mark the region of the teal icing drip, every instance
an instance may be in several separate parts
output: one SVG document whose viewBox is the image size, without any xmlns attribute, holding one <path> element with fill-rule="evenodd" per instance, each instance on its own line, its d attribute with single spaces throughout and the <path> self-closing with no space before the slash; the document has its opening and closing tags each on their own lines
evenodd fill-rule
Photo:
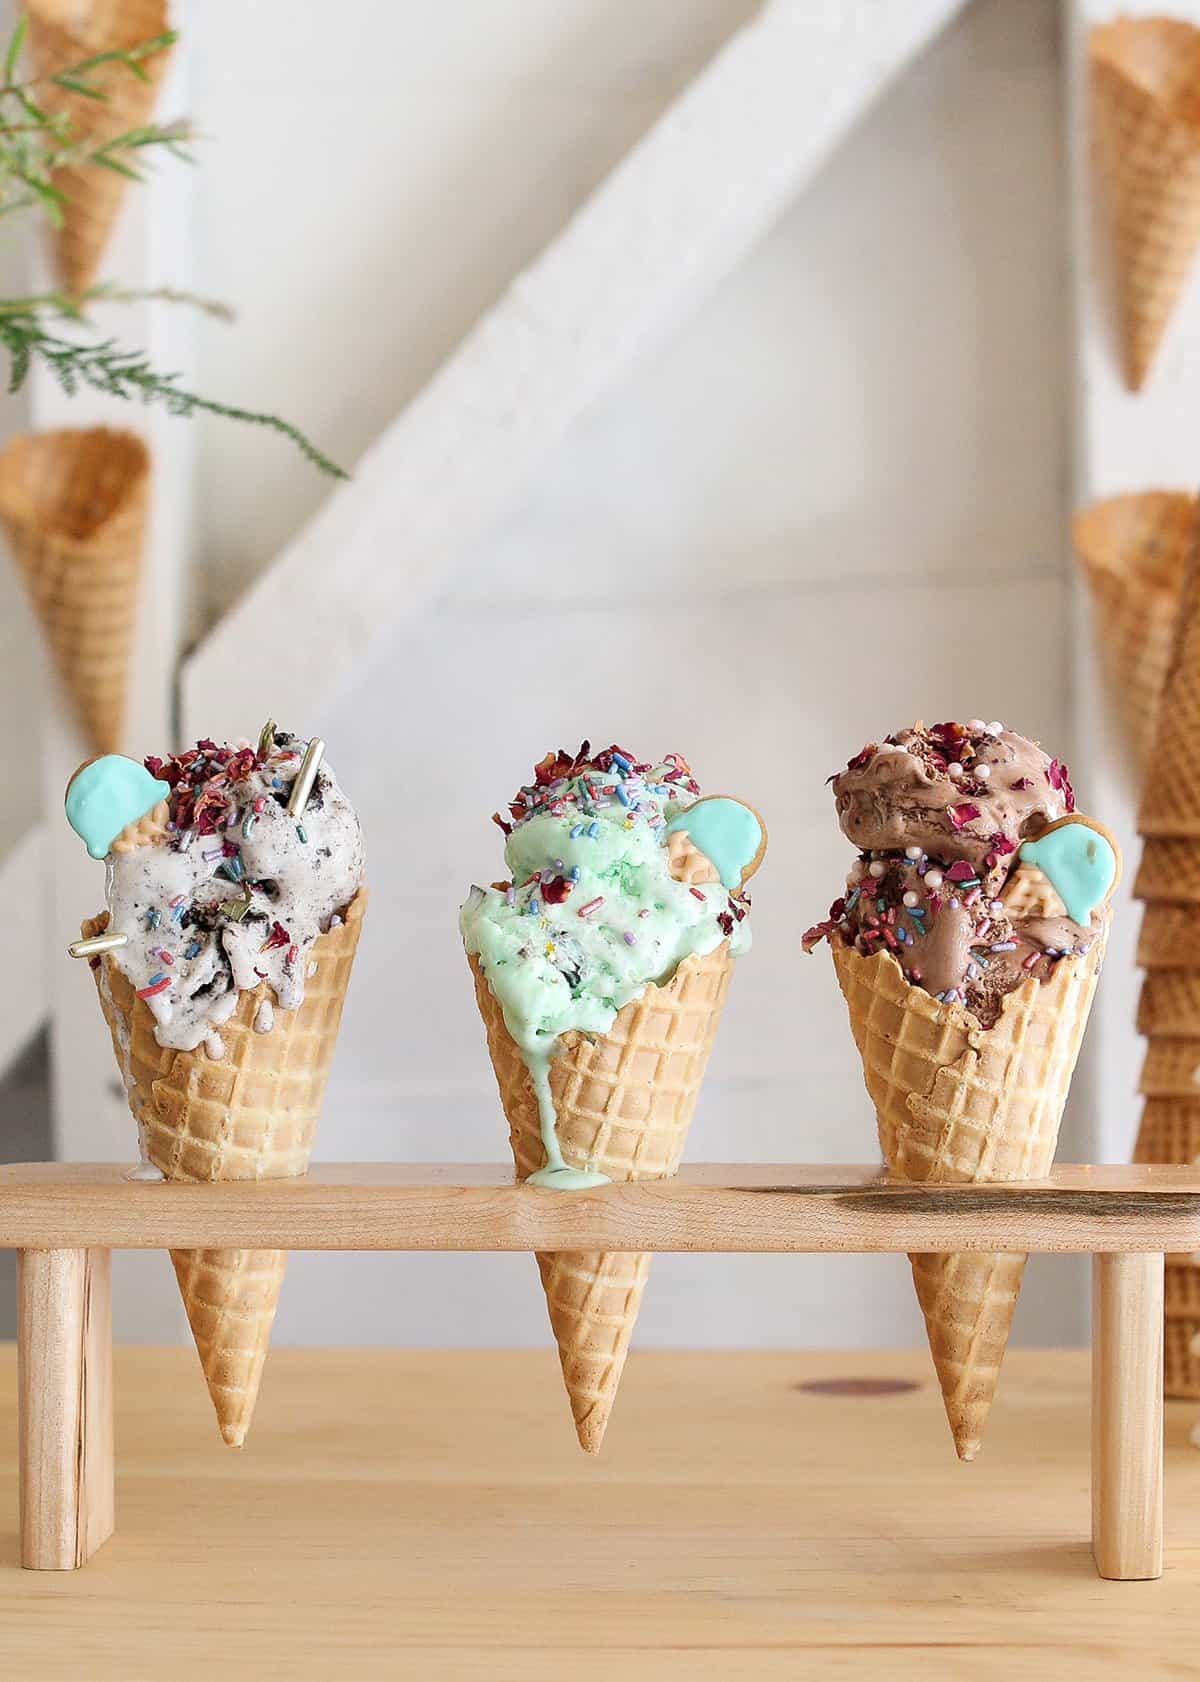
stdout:
<svg viewBox="0 0 1200 1682">
<path fill-rule="evenodd" d="M 1021 846 L 1019 858 L 1034 865 L 1043 872 L 1062 901 L 1069 919 L 1086 927 L 1094 910 L 1104 901 L 1112 886 L 1117 867 L 1114 849 L 1104 835 L 1083 821 L 1066 823 Z"/>
<path fill-rule="evenodd" d="M 695 806 L 673 818 L 666 826 L 666 835 L 678 830 L 685 831 L 696 848 L 706 856 L 717 870 L 723 887 L 731 890 L 740 888 L 744 871 L 754 859 L 762 844 L 762 826 L 756 814 L 738 801 L 725 797 L 701 799 Z"/>
<path fill-rule="evenodd" d="M 126 826 L 139 820 L 170 794 L 170 784 L 153 777 L 143 766 L 125 756 L 110 754 L 97 759 L 77 773 L 69 785 L 65 803 L 68 822 L 84 843 L 90 856 L 95 859 L 105 859 L 113 842 Z"/>
</svg>

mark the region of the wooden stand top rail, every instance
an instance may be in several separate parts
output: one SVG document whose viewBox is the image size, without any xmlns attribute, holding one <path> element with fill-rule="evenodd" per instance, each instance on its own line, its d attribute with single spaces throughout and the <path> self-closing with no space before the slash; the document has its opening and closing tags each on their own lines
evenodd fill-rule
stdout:
<svg viewBox="0 0 1200 1682">
<path fill-rule="evenodd" d="M 515 1185 L 510 1166 L 461 1164 L 321 1164 L 302 1179 L 214 1184 L 132 1183 L 123 1164 L 17 1164 L 0 1167 L 0 1249 L 247 1247 L 314 1250 L 465 1251 L 875 1252 L 993 1250 L 1048 1252 L 1200 1251 L 1200 1168 L 1060 1166 L 1044 1181 L 966 1186 L 889 1183 L 878 1167 L 710 1164 L 685 1166 L 676 1179 L 612 1185 L 577 1193 Z"/>
</svg>

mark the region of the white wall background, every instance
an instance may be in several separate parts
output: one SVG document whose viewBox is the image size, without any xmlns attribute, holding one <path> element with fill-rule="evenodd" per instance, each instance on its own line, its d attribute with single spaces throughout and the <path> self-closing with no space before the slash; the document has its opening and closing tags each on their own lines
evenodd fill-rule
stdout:
<svg viewBox="0 0 1200 1682">
<path fill-rule="evenodd" d="M 823 781 L 866 738 L 922 715 L 999 716 L 1069 755 L 1076 743 L 1067 558 L 1072 395 L 1059 9 L 1054 0 L 981 0 L 904 76 L 744 265 L 564 442 L 521 507 L 462 563 L 429 610 L 391 639 L 351 688 L 288 724 L 320 732 L 367 828 L 373 902 L 317 1148 L 325 1158 L 500 1159 L 506 1136 L 455 927 L 460 898 L 499 869 L 499 834 L 487 820 L 550 745 L 621 738 L 646 755 L 684 751 L 708 788 L 744 794 L 767 813 L 772 851 L 755 890 L 756 949 L 740 968 L 689 1148 L 693 1159 L 862 1160 L 875 1156 L 873 1124 L 828 958 L 800 956 L 799 935 L 836 893 L 848 858 Z M 455 0 L 346 0 L 336 15 L 283 0 L 209 0 L 177 8 L 192 44 L 191 109 L 206 136 L 195 178 L 196 287 L 238 307 L 236 328 L 199 324 L 198 381 L 215 396 L 285 412 L 348 465 L 730 31 L 754 10 L 752 0 Z M 895 1345 L 922 1335 L 901 1258 L 662 1258 L 641 1318 L 642 1344 Z M 528 1257 L 295 1257 L 278 1320 L 279 1341 L 496 1344 L 545 1341 L 544 1304 Z M 303 524 L 327 488 L 287 446 L 266 434 L 199 420 L 199 613 L 217 614 Z M 1016 1329 L 1024 1341 L 1080 1340 L 1087 1322 L 1081 1268 L 1035 1261 Z M 1106 979 L 1115 1019 L 1131 1017 L 1136 976 L 1128 967 Z M 1064 1130 L 1063 1159 L 1088 1158 L 1098 1145 L 1078 1117 Z M 124 1304 L 122 1330 L 138 1335 L 136 1304 Z M 247 659 L 286 660 L 286 649 L 264 647 Z"/>
<path fill-rule="evenodd" d="M 799 957 L 798 934 L 836 892 L 846 860 L 823 779 L 866 737 L 923 713 L 1000 716 L 1058 746 L 1068 735 L 1062 540 L 1067 498 L 1065 248 L 1056 7 L 1048 0 L 982 0 L 900 83 L 734 278 L 565 442 L 525 505 L 463 564 L 434 608 L 393 640 L 350 691 L 296 726 L 321 729 L 368 828 L 373 906 L 320 1138 L 326 1157 L 492 1158 L 505 1153 L 505 1134 L 454 924 L 465 887 L 497 872 L 499 838 L 487 818 L 551 743 L 617 737 L 646 754 L 685 751 L 707 787 L 743 793 L 768 813 L 773 849 L 756 893 L 756 950 L 741 969 L 690 1145 L 694 1158 L 860 1160 L 874 1155 L 873 1126 L 828 960 Z M 239 306 L 238 329 L 205 328 L 200 360 L 207 385 L 238 400 L 275 403 L 350 461 L 748 8 L 744 0 L 615 7 L 608 1 L 342 6 L 332 49 L 327 21 L 278 0 L 248 8 L 222 0 L 197 15 L 196 114 L 208 134 L 199 181 L 198 284 Z M 643 1315 L 642 1339 L 662 1343 L 896 1343 L 919 1335 L 905 1264 L 887 1259 L 661 1258 Z M 527 1257 L 296 1257 L 277 1335 L 299 1341 L 542 1341 L 543 1308 Z M 211 605 L 223 604 L 292 535 L 324 488 L 285 448 L 202 422 L 201 544 Z M 1078 1336 L 1080 1295 L 1035 1277 L 1021 1317 L 1025 1336 Z"/>
</svg>

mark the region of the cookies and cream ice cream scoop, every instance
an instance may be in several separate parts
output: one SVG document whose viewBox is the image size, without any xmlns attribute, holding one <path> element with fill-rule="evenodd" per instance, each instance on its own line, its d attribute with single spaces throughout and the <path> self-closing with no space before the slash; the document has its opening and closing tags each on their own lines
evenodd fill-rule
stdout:
<svg viewBox="0 0 1200 1682">
<path fill-rule="evenodd" d="M 269 982 L 279 1007 L 294 1012 L 303 1001 L 308 954 L 316 940 L 347 907 L 363 881 L 363 843 L 358 818 L 315 745 L 270 727 L 256 746 L 202 740 L 179 755 L 137 762 L 110 754 L 81 765 L 66 790 L 66 816 L 93 857 L 106 859 L 107 930 L 99 938 L 154 1017 L 156 1037 L 162 1046 L 189 1051 L 208 1041 L 219 1057 L 220 1026 L 234 1011 L 240 993 Z"/>
</svg>

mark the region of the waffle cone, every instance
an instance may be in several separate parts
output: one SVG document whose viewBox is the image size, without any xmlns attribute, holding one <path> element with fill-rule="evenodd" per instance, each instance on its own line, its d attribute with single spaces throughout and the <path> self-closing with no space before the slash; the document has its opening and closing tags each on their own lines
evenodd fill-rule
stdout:
<svg viewBox="0 0 1200 1682">
<path fill-rule="evenodd" d="M 1044 873 L 1034 867 L 1026 865 L 1015 869 L 1004 893 L 1004 901 L 1008 915 L 1015 918 L 1042 916 L 1053 917 L 1065 915 L 1065 907 Z"/>
<path fill-rule="evenodd" d="M 1200 969 L 1156 969 L 1147 971 L 1142 984 L 1137 1017 L 1137 1030 L 1149 1038 L 1200 1039 Z"/>
<path fill-rule="evenodd" d="M 897 961 L 885 951 L 866 958 L 852 948 L 833 947 L 834 962 L 877 1117 L 881 1147 L 889 1172 L 900 1180 L 937 1183 L 975 1183 L 1042 1178 L 1053 1162 L 1061 1116 L 1086 1023 L 1103 952 L 1103 936 L 1084 957 L 1059 961 L 1048 983 L 1027 980 L 1004 998 L 998 1022 L 986 1030 L 963 1006 L 940 1003 L 932 994 L 907 982 Z M 977 1456 L 1006 1346 L 1026 1260 L 1021 1254 L 967 1253 L 909 1256 L 957 1454 L 966 1461 Z"/>
<path fill-rule="evenodd" d="M 615 1182 L 672 1177 L 677 1169 L 719 1021 L 732 962 L 725 942 L 707 957 L 685 959 L 665 986 L 652 985 L 619 1012 L 608 1034 L 593 1040 L 575 1032 L 562 1035 L 548 1075 L 557 1115 L 557 1137 L 564 1160 L 573 1167 L 593 1166 Z M 649 1269 L 649 1253 L 538 1253 L 537 1260 L 579 1441 L 588 1453 L 598 1453 L 615 1399 Z M 476 996 L 506 1117 L 517 1178 L 522 1181 L 545 1163 L 538 1107 L 529 1073 L 475 957 L 470 958 Z"/>
<path fill-rule="evenodd" d="M 1156 900 L 1145 905 L 1139 936 L 1136 961 L 1139 967 L 1147 969 L 1184 968 L 1193 966 L 1198 962 L 1197 932 L 1197 913 L 1195 907 Z"/>
<path fill-rule="evenodd" d="M 1091 33 L 1091 131 L 1096 170 L 1107 207 L 1115 255 L 1116 300 L 1127 382 L 1133 390 L 1140 390 L 1183 288 L 1200 235 L 1200 30 L 1169 18 L 1120 19 Z"/>
<path fill-rule="evenodd" d="M 1198 1104 L 1197 1118 L 1200 1123 L 1200 1036 L 1194 1039 L 1178 1038 L 1155 1038 L 1148 1045 L 1139 1084 L 1139 1091 L 1147 1097 L 1193 1100 Z M 1195 1155 L 1200 1154 L 1200 1125 L 1198 1125 L 1196 1143 L 1193 1150 L 1183 1155 L 1145 1156 L 1137 1160 L 1183 1163 L 1190 1162 Z"/>
<path fill-rule="evenodd" d="M 1162 692 L 1170 658 L 1185 564 L 1197 521 L 1197 498 L 1187 493 L 1155 491 L 1112 498 L 1077 515 L 1073 523 L 1074 544 L 1091 593 L 1098 636 L 1112 694 L 1139 764 L 1145 766 L 1152 746 Z"/>
<path fill-rule="evenodd" d="M 1170 1398 L 1200 1400 L 1200 1336 L 1200 1269 L 1192 1258 L 1168 1256 L 1165 1269 L 1164 1393 Z"/>
<path fill-rule="evenodd" d="M 28 50 L 37 77 L 50 76 L 101 52 L 137 46 L 164 33 L 168 27 L 166 0 L 28 0 Z M 105 167 L 83 162 L 54 172 L 53 185 L 63 195 L 62 226 L 53 231 L 55 262 L 60 284 L 73 296 L 81 296 L 95 281 L 126 191 L 127 178 Z M 69 144 L 91 150 L 150 122 L 171 53 L 166 49 L 145 60 L 145 82 L 122 65 L 101 66 L 88 77 L 105 95 L 103 101 L 80 96 L 48 83 L 38 89 L 38 98 L 49 115 L 69 118 Z"/>
<path fill-rule="evenodd" d="M 1153 837 L 1145 841 L 1133 891 L 1136 897 L 1148 902 L 1170 903 L 1187 908 L 1195 916 L 1195 907 L 1200 906 L 1200 845 L 1192 838 Z"/>
<path fill-rule="evenodd" d="M 0 520 L 58 672 L 87 741 L 95 754 L 120 751 L 149 496 L 150 460 L 146 447 L 134 434 L 97 428 L 88 430 L 62 430 L 15 438 L 0 454 Z"/>
<path fill-rule="evenodd" d="M 304 1000 L 297 1012 L 276 1011 L 273 1031 L 260 1035 L 252 1027 L 260 1002 L 273 996 L 266 984 L 240 994 L 235 1012 L 218 1030 L 225 1053 L 214 1060 L 201 1047 L 189 1053 L 159 1046 L 152 1015 L 108 954 L 93 962 L 99 996 L 145 1156 L 170 1180 L 217 1181 L 302 1177 L 307 1168 L 365 908 L 366 892 L 360 889 L 341 924 L 318 938 L 311 952 Z M 270 1250 L 172 1250 L 171 1257 L 223 1439 L 232 1447 L 242 1447 L 252 1418 L 286 1263 L 286 1252 Z M 104 931 L 108 920 L 106 913 L 83 924 L 84 938 Z"/>
</svg>

